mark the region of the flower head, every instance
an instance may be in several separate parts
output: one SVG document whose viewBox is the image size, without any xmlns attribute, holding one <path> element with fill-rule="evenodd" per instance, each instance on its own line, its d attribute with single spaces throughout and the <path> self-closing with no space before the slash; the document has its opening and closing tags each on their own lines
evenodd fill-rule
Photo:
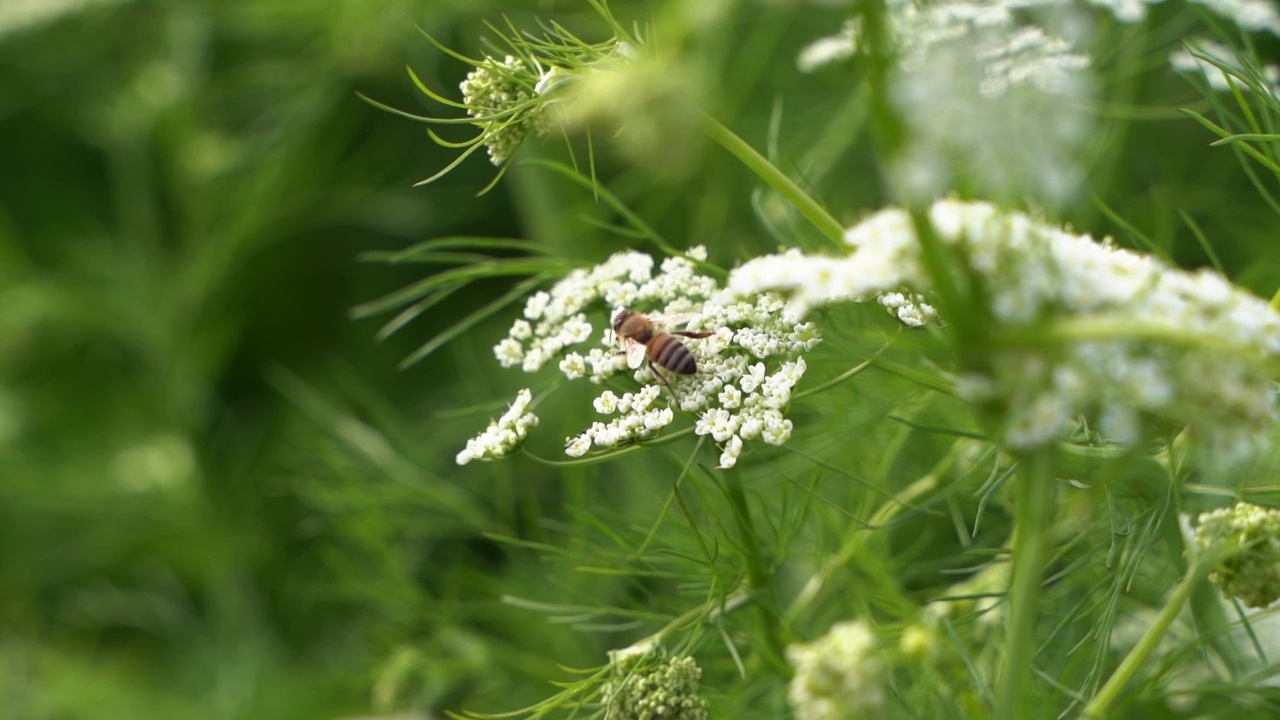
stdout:
<svg viewBox="0 0 1280 720">
<path fill-rule="evenodd" d="M 884 667 L 877 655 L 877 640 L 869 626 L 864 621 L 851 621 L 835 624 L 825 636 L 806 644 L 788 646 L 786 655 L 795 672 L 788 691 L 789 702 L 798 720 L 839 720 L 844 718 L 879 715 L 884 703 Z"/>
<path fill-rule="evenodd" d="M 1252 504 L 1241 502 L 1229 508 L 1224 508 L 1200 514 L 1193 538 L 1193 546 L 1198 553 L 1221 553 L 1220 558 L 1209 575 L 1210 579 L 1222 589 L 1224 596 L 1238 598 L 1248 607 L 1266 607 L 1280 598 L 1280 510 L 1263 508 Z"/>
<path fill-rule="evenodd" d="M 889 77 L 891 98 L 905 126 L 910 142 L 892 169 L 897 190 L 909 198 L 930 199 L 948 192 L 957 174 L 990 195 L 1023 197 L 1030 191 L 1052 204 L 1070 199 L 1078 188 L 1082 173 L 1076 162 L 1081 147 L 1090 137 L 1091 120 L 1084 109 L 1092 93 L 1088 57 L 1076 51 L 1070 41 L 1041 26 L 1024 23 L 1019 1 L 989 2 L 888 0 L 884 27 L 898 61 Z M 806 71 L 853 56 L 864 40 L 861 24 L 852 21 L 836 35 L 820 39 L 803 50 L 797 63 Z"/>
<path fill-rule="evenodd" d="M 542 104 L 537 90 L 543 75 L 522 60 L 509 55 L 502 62 L 487 56 L 467 76 L 460 86 L 468 114 L 477 119 L 474 123 L 482 128 L 482 137 L 493 165 L 502 165 L 519 146 L 530 132 L 541 135 L 547 130 L 542 120 Z"/>
<path fill-rule="evenodd" d="M 1076 417 L 1094 415 L 1115 440 L 1133 441 L 1140 431 L 1143 417 L 1159 417 L 1190 425 L 1203 433 L 1217 450 L 1232 454 L 1263 442 L 1276 412 L 1266 361 L 1280 355 L 1280 317 L 1260 300 L 1211 271 L 1188 272 L 1169 268 L 1159 261 L 986 203 L 945 200 L 933 204 L 928 217 L 935 231 L 981 284 L 996 336 L 1012 340 L 984 352 L 981 361 L 963 369 L 958 389 L 969 401 L 1004 410 L 1003 438 L 1007 445 L 1024 449 L 1051 441 Z M 932 316 L 933 308 L 923 301 L 932 288 L 909 215 L 902 210 L 885 210 L 850 228 L 845 238 L 855 251 L 844 257 L 806 256 L 794 251 L 752 260 L 732 272 L 725 293 L 731 298 L 764 291 L 787 293 L 789 315 L 798 318 L 810 307 L 837 302 L 877 299 L 907 322 Z M 1034 342 L 1011 341 L 1019 336 L 1038 337 Z"/>
<path fill-rule="evenodd" d="M 675 420 L 677 409 L 695 417 L 694 433 L 709 436 L 721 446 L 720 467 L 735 466 L 747 441 L 759 440 L 777 445 L 788 441 L 793 425 L 785 416 L 794 389 L 807 368 L 802 356 L 821 341 L 814 324 L 785 319 L 783 299 L 764 292 L 747 299 L 715 303 L 709 301 L 722 292 L 714 278 L 698 273 L 696 263 L 705 251 L 696 247 L 685 256 L 668 258 L 659 263 L 648 254 L 632 251 L 617 253 L 598 266 L 573 271 L 548 291 L 533 294 L 508 334 L 493 349 L 500 364 L 533 373 L 552 361 L 568 379 L 586 378 L 598 384 L 614 384 L 623 377 L 640 384 L 638 390 L 604 389 L 592 404 L 602 418 L 566 441 L 565 452 L 580 457 L 594 448 L 606 449 L 654 436 Z M 681 329 L 663 324 L 666 317 L 683 316 L 685 330 L 711 334 L 696 339 L 673 336 L 692 354 L 697 371 L 684 376 L 649 362 L 632 369 L 607 323 L 595 324 L 605 308 L 610 320 L 624 307 L 641 309 L 665 333 Z"/>
<path fill-rule="evenodd" d="M 505 414 L 496 421 L 492 421 L 483 432 L 468 441 L 465 449 L 458 453 L 455 459 L 458 465 L 464 465 L 473 460 L 491 460 L 504 456 L 514 449 L 527 437 L 529 430 L 537 425 L 539 421 L 538 417 L 528 410 L 532 398 L 529 389 L 522 389 Z"/>
<path fill-rule="evenodd" d="M 706 720 L 708 716 L 706 703 L 698 693 L 701 670 L 691 656 L 684 656 L 656 662 L 653 654 L 625 656 L 614 662 L 618 674 L 604 685 L 602 701 L 605 709 L 605 717 L 611 720 L 648 720 L 660 718 L 674 720 Z"/>
</svg>

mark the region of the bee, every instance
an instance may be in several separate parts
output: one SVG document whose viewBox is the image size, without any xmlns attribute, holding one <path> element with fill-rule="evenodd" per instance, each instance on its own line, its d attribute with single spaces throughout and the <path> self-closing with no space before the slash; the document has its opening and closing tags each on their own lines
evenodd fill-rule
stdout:
<svg viewBox="0 0 1280 720">
<path fill-rule="evenodd" d="M 655 319 L 624 307 L 613 318 L 612 329 L 626 355 L 629 367 L 637 368 L 646 357 L 651 364 L 681 375 L 693 375 L 697 369 L 696 360 L 690 351 L 676 335 L 697 339 L 709 337 L 714 332 L 669 331 L 666 326 L 687 322 L 697 316 L 693 313 L 665 316 Z M 679 399 L 666 378 L 655 369 L 654 376 L 671 391 L 678 404 Z"/>
</svg>

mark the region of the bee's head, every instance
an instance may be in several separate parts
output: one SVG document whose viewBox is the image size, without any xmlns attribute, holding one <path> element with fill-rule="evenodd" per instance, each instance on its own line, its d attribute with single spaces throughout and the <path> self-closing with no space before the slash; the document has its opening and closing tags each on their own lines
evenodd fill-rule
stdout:
<svg viewBox="0 0 1280 720">
<path fill-rule="evenodd" d="M 621 308 L 615 314 L 612 321 L 612 328 L 615 334 L 619 334 L 623 324 L 635 314 L 634 311 L 627 308 Z"/>
</svg>

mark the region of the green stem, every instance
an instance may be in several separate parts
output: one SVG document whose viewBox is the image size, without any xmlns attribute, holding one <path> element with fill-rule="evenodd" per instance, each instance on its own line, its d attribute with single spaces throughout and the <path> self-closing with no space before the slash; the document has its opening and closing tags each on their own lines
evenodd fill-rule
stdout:
<svg viewBox="0 0 1280 720">
<path fill-rule="evenodd" d="M 1109 679 L 1084 709 L 1082 718 L 1101 718 L 1125 689 L 1146 660 L 1155 649 L 1167 630 L 1187 603 L 1198 584 L 1203 572 L 1201 563 L 1192 563 L 1182 580 L 1156 619 Z"/>
<path fill-rule="evenodd" d="M 828 238 L 840 247 L 844 247 L 844 228 L 813 198 L 767 159 L 725 126 L 709 116 L 704 116 L 704 124 L 709 135 L 713 140 L 731 153 L 781 195 L 793 204 L 799 212 L 803 215 Z"/>
<path fill-rule="evenodd" d="M 1008 720 L 1030 717 L 1033 697 L 1030 690 L 1037 645 L 1035 634 L 1040 586 L 1048 551 L 1053 504 L 1054 482 L 1053 448 L 1051 445 L 1034 450 L 1020 458 L 1019 475 L 1016 482 L 1016 497 L 1012 579 L 1008 599 L 1008 615 L 1005 660 L 997 697 L 996 720 Z"/>
</svg>

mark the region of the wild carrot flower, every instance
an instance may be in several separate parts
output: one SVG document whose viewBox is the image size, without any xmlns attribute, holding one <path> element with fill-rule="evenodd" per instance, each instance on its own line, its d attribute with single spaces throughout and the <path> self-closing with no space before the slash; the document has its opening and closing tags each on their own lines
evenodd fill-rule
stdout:
<svg viewBox="0 0 1280 720">
<path fill-rule="evenodd" d="M 1227 459 L 1263 442 L 1276 414 L 1267 363 L 1280 355 L 1280 317 L 1263 302 L 1210 271 L 1188 272 L 1170 268 L 1157 260 L 985 203 L 946 200 L 933 204 L 928 217 L 940 239 L 977 280 L 999 344 L 985 349 L 981 361 L 962 369 L 957 389 L 970 401 L 1003 410 L 1002 439 L 1011 447 L 1025 449 L 1053 440 L 1077 415 L 1096 417 L 1105 435 L 1122 442 L 1135 441 L 1146 417 L 1161 417 L 1200 430 Z M 795 251 L 753 259 L 732 271 L 725 294 L 732 299 L 763 292 L 787 293 L 787 317 L 797 321 L 812 307 L 840 301 L 864 301 L 892 292 L 928 295 L 932 287 L 909 215 L 893 208 L 875 214 L 847 231 L 846 240 L 854 252 L 844 257 L 806 256 Z"/>
<path fill-rule="evenodd" d="M 1199 516 L 1193 538 L 1193 546 L 1199 554 L 1218 553 L 1220 558 L 1209 575 L 1210 579 L 1222 589 L 1224 596 L 1240 599 L 1246 606 L 1259 608 L 1268 606 L 1280 598 L 1280 510 L 1264 508 L 1241 501 L 1234 506 L 1203 513 Z"/>
<path fill-rule="evenodd" d="M 876 636 L 864 621 L 850 621 L 835 624 L 825 636 L 806 644 L 788 646 L 785 656 L 796 672 L 789 685 L 788 699 L 797 720 L 841 720 L 845 718 L 878 715 L 884 704 L 884 667 L 878 656 Z"/>
<path fill-rule="evenodd" d="M 911 0 L 890 0 L 886 5 L 886 28 L 897 62 L 889 78 L 891 99 L 905 127 L 908 142 L 892 170 L 892 180 L 903 197 L 929 199 L 945 194 L 959 175 L 988 195 L 1000 197 L 1031 193 L 1053 204 L 1072 198 L 1082 177 L 1075 159 L 1090 133 L 1091 121 L 1084 108 L 1091 93 L 1088 57 L 1074 50 L 1071 42 L 1035 25 L 1023 23 L 1015 12 L 1017 3 L 959 2 L 918 3 Z M 806 70 L 854 55 L 863 42 L 861 25 L 853 21 L 837 35 L 821 39 L 802 52 L 798 64 Z"/>
<path fill-rule="evenodd" d="M 565 453 L 576 458 L 595 448 L 606 449 L 653 436 L 675 420 L 677 410 L 694 416 L 694 433 L 709 436 L 721 447 L 720 467 L 734 466 L 748 441 L 779 445 L 789 440 L 794 425 L 786 416 L 793 390 L 808 367 L 802 356 L 821 341 L 813 323 L 786 320 L 782 315 L 785 303 L 777 294 L 759 293 L 748 299 L 709 303 L 721 290 L 715 278 L 697 272 L 696 263 L 705 260 L 705 249 L 698 247 L 683 257 L 670 257 L 657 264 L 651 255 L 633 251 L 617 253 L 596 267 L 575 270 L 551 288 L 528 297 L 522 317 L 514 321 L 507 337 L 498 342 L 493 351 L 500 364 L 533 373 L 553 362 L 568 380 L 586 378 L 597 384 L 611 383 L 592 403 L 601 419 L 566 441 Z M 630 368 L 611 329 L 611 320 L 621 308 L 634 309 L 661 321 L 663 316 L 688 315 L 687 330 L 713 333 L 706 338 L 681 340 L 696 360 L 697 373 L 682 376 L 646 363 L 637 369 Z M 626 375 L 640 387 L 622 391 L 613 380 Z M 663 372 L 668 392 L 653 373 Z"/>
</svg>

